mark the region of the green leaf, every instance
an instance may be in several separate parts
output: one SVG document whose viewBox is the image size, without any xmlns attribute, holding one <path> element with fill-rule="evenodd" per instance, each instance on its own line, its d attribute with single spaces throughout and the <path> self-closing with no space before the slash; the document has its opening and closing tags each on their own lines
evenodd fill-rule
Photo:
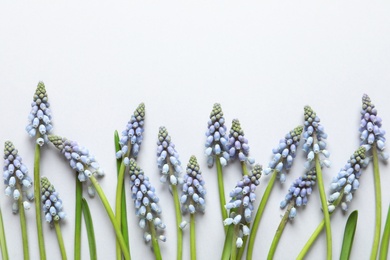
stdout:
<svg viewBox="0 0 390 260">
<path fill-rule="evenodd" d="M 387 258 L 389 245 L 390 231 L 390 205 L 389 207 L 387 217 L 383 234 L 380 248 L 380 252 L 379 259 L 382 260 L 386 260 Z"/>
<path fill-rule="evenodd" d="M 93 260 L 97 260 L 96 245 L 94 230 L 93 223 L 91 215 L 87 201 L 86 202 L 85 198 L 82 198 L 82 210 L 86 227 L 87 232 L 88 240 L 90 255 L 90 259 Z"/>
<path fill-rule="evenodd" d="M 9 259 L 8 254 L 6 239 L 4 227 L 2 215 L 1 208 L 0 211 L 0 248 L 1 246 L 2 259 L 7 260 Z"/>
<path fill-rule="evenodd" d="M 358 217 L 358 211 L 356 210 L 349 215 L 345 228 L 343 242 L 340 257 L 341 260 L 348 259 L 350 259 L 350 255 L 353 243 L 356 228 Z"/>
</svg>

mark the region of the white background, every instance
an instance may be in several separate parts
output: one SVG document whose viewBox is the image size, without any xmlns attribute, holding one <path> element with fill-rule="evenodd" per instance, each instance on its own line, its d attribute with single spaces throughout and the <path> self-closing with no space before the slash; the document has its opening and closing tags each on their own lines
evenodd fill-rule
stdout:
<svg viewBox="0 0 390 260">
<path fill-rule="evenodd" d="M 303 123 L 303 105 L 311 105 L 320 117 L 327 133 L 332 167 L 323 171 L 327 193 L 331 180 L 358 146 L 361 99 L 363 93 L 368 93 L 383 119 L 383 129 L 390 129 L 389 83 L 390 79 L 390 3 L 377 1 L 369 4 L 364 1 L 334 1 L 324 3 L 308 1 L 273 1 L 269 3 L 256 1 L 123 1 L 96 3 L 92 1 L 47 1 L 16 3 L 0 3 L 0 141 L 12 140 L 32 173 L 34 142 L 24 130 L 32 99 L 38 81 L 45 81 L 53 113 L 54 133 L 72 139 L 89 148 L 106 171 L 106 177 L 100 182 L 113 206 L 116 180 L 113 140 L 113 131 L 123 129 L 139 102 L 147 104 L 145 137 L 139 157 L 139 163 L 156 188 L 163 208 L 163 219 L 168 227 L 166 243 L 160 243 L 164 259 L 174 259 L 176 255 L 173 201 L 167 189 L 160 184 L 155 155 L 158 126 L 166 126 L 185 166 L 191 154 L 198 156 L 208 189 L 206 214 L 197 218 L 198 259 L 220 259 L 224 238 L 219 208 L 215 168 L 208 170 L 204 154 L 204 143 L 208 117 L 214 103 L 221 102 L 229 128 L 233 118 L 239 118 L 251 148 L 251 154 L 260 163 L 266 166 L 271 158 L 271 150 L 289 130 Z M 68 164 L 52 145 L 42 150 L 41 175 L 49 177 L 62 196 L 68 217 L 62 228 L 68 257 L 73 259 L 74 205 L 74 176 Z M 371 164 L 361 177 L 361 185 L 349 210 L 359 209 L 359 220 L 351 259 L 369 259 L 374 226 L 374 195 Z M 275 255 L 276 259 L 294 259 L 322 218 L 318 193 L 316 188 L 306 208 L 299 209 L 296 219 L 287 225 Z M 292 181 L 303 173 L 304 154 L 300 152 L 285 185 L 276 184 L 260 226 L 254 253 L 255 259 L 265 259 L 282 213 L 278 206 Z M 115 256 L 114 233 L 99 199 L 88 200 L 94 219 L 99 259 L 111 259 Z M 11 200 L 2 194 L 0 198 L 11 259 L 22 259 L 19 219 L 11 214 Z M 128 200 L 131 249 L 132 259 L 152 259 L 153 255 L 142 239 L 142 231 L 138 228 L 132 203 Z M 332 218 L 334 259 L 338 259 L 346 216 L 338 210 Z M 34 208 L 27 212 L 31 259 L 38 259 Z M 44 222 L 45 238 L 49 259 L 59 259 L 60 255 L 54 231 Z M 381 162 L 383 207 L 383 223 L 390 200 L 388 167 Z M 225 187 L 228 194 L 240 177 L 239 165 L 236 161 L 225 170 Z M 308 258 L 325 259 L 325 232 L 309 253 Z M 189 260 L 189 229 L 184 234 L 184 258 Z M 85 231 L 83 227 L 83 260 L 89 257 Z M 264 176 L 256 194 L 261 197 L 269 178 Z"/>
</svg>

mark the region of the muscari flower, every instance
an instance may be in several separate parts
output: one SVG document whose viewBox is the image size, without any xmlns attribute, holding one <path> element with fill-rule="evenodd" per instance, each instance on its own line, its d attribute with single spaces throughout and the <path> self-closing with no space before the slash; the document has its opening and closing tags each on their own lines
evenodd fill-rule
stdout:
<svg viewBox="0 0 390 260">
<path fill-rule="evenodd" d="M 303 126 L 298 126 L 285 135 L 285 138 L 280 140 L 278 146 L 272 150 L 274 156 L 268 167 L 263 171 L 265 175 L 267 175 L 275 170 L 279 179 L 281 183 L 284 183 L 286 179 L 286 173 L 282 170 L 289 170 L 293 163 L 293 161 L 296 156 L 296 151 L 299 144 L 300 138 L 303 130 Z"/>
<path fill-rule="evenodd" d="M 51 112 L 49 108 L 50 106 L 44 83 L 43 82 L 39 82 L 31 104 L 31 109 L 30 113 L 28 117 L 29 124 L 27 125 L 26 130 L 31 137 L 35 137 L 38 133 L 39 138 L 35 141 L 42 147 L 44 143 L 48 141 L 48 134 L 52 131 L 51 116 Z"/>
<path fill-rule="evenodd" d="M 126 126 L 126 129 L 122 131 L 122 135 L 120 139 L 119 143 L 122 149 L 116 153 L 117 160 L 118 158 L 131 156 L 135 159 L 138 155 L 141 143 L 142 143 L 143 137 L 142 133 L 144 132 L 145 104 L 141 103 L 134 112 Z M 131 149 L 131 151 L 128 150 Z"/>
<path fill-rule="evenodd" d="M 18 151 L 10 141 L 6 141 L 4 151 L 4 162 L 3 173 L 4 183 L 6 186 L 5 195 L 12 197 L 14 201 L 12 207 L 13 212 L 14 214 L 18 213 L 19 209 L 18 201 L 22 196 L 23 200 L 23 205 L 26 210 L 30 208 L 30 203 L 27 201 L 32 201 L 34 198 L 34 194 L 32 188 L 32 180 L 28 174 L 28 170 L 25 164 L 22 163 L 22 158 L 18 155 Z"/>
<path fill-rule="evenodd" d="M 43 210 L 45 217 L 46 221 L 51 224 L 52 224 L 61 220 L 65 218 L 66 215 L 64 211 L 62 210 L 63 206 L 62 201 L 59 197 L 58 193 L 55 189 L 54 187 L 46 177 L 42 177 L 41 180 L 41 186 L 42 202 Z"/>
<path fill-rule="evenodd" d="M 150 228 L 153 226 L 157 232 L 161 232 L 165 229 L 165 225 L 160 218 L 161 210 L 160 206 L 158 205 L 159 199 L 155 192 L 155 188 L 151 184 L 148 177 L 144 175 L 143 171 L 137 164 L 135 160 L 133 158 L 129 159 L 125 159 L 125 162 L 129 167 L 130 180 L 132 196 L 136 210 L 136 215 L 140 218 L 139 225 L 145 231 L 144 236 L 145 242 L 149 242 L 152 238 Z M 164 242 L 166 241 L 166 237 L 160 234 L 159 239 Z M 153 222 L 153 225 L 149 224 Z"/>
<path fill-rule="evenodd" d="M 205 145 L 206 148 L 205 153 L 207 156 L 207 163 L 209 167 L 212 167 L 216 156 L 219 156 L 219 159 L 222 166 L 226 166 L 229 159 L 228 139 L 228 134 L 227 129 L 225 125 L 225 119 L 223 115 L 222 109 L 219 103 L 214 104 L 212 112 L 210 114 L 210 119 L 208 122 L 208 128 L 206 132 L 206 137 L 207 137 Z"/>
<path fill-rule="evenodd" d="M 248 175 L 244 175 L 242 179 L 238 182 L 236 186 L 230 193 L 230 201 L 226 204 L 225 208 L 229 211 L 229 217 L 224 220 L 224 225 L 231 225 L 231 224 L 239 226 L 239 231 L 237 235 L 236 246 L 240 248 L 243 244 L 243 236 L 248 236 L 250 232 L 249 224 L 250 224 L 252 220 L 252 216 L 254 208 L 253 204 L 256 198 L 255 192 L 256 186 L 260 184 L 259 180 L 261 176 L 262 168 L 261 166 L 257 164 L 254 167 Z"/>
<path fill-rule="evenodd" d="M 377 111 L 374 104 L 370 102 L 372 101 L 367 94 L 364 94 L 362 98 L 361 122 L 360 129 L 361 137 L 360 135 L 361 141 L 361 145 L 365 145 L 368 151 L 375 142 L 378 149 L 379 149 L 380 153 L 379 153 L 382 159 L 386 160 L 389 158 L 389 154 L 383 151 L 385 148 L 385 141 L 386 143 L 385 134 L 385 130 L 382 129 L 382 119 L 377 115 Z"/>
<path fill-rule="evenodd" d="M 186 172 L 184 176 L 183 194 L 180 199 L 182 204 L 182 208 L 183 212 L 190 212 L 188 213 L 193 214 L 199 211 L 204 213 L 205 209 L 205 197 L 206 191 L 204 187 L 205 182 L 204 182 L 201 171 L 199 165 L 195 156 L 191 156 L 189 163 L 187 165 Z"/>
<path fill-rule="evenodd" d="M 289 220 L 293 219 L 296 215 L 296 207 L 299 207 L 303 205 L 307 205 L 308 200 L 308 196 L 310 196 L 313 188 L 316 183 L 316 177 L 317 179 L 315 168 L 307 172 L 302 176 L 295 180 L 292 185 L 291 185 L 285 198 L 280 204 L 280 208 L 284 209 L 289 203 L 293 203 L 292 207 L 289 214 Z"/>
<path fill-rule="evenodd" d="M 79 146 L 77 142 L 69 140 L 64 137 L 49 135 L 48 138 L 61 152 L 69 162 L 71 168 L 75 170 L 78 174 L 78 178 L 80 182 L 85 182 L 93 175 L 99 177 L 104 177 L 104 172 L 96 160 L 95 160 L 94 156 L 90 154 L 88 149 L 84 147 Z M 95 194 L 95 190 L 91 183 L 90 183 L 88 187 L 88 193 L 92 198 Z"/>
<path fill-rule="evenodd" d="M 249 157 L 249 148 L 248 141 L 244 136 L 244 132 L 241 127 L 240 123 L 238 119 L 234 119 L 232 122 L 232 126 L 230 130 L 228 143 L 229 153 L 230 158 L 233 159 L 237 158 L 242 162 L 249 162 L 247 163 L 252 164 L 255 162 L 253 158 Z"/>
<path fill-rule="evenodd" d="M 324 131 L 324 127 L 320 123 L 320 119 L 312 109 L 310 106 L 304 106 L 304 116 L 305 120 L 304 125 L 304 131 L 303 135 L 305 142 L 303 146 L 303 150 L 307 153 L 307 161 L 305 164 L 305 168 L 309 170 L 314 166 L 314 159 L 316 154 L 319 156 L 321 153 L 326 159 L 320 159 L 321 167 L 325 165 L 326 167 L 330 167 L 330 161 L 326 158 L 329 158 L 330 154 L 326 149 L 326 141 L 327 135 Z"/>
<path fill-rule="evenodd" d="M 184 181 L 181 176 L 182 169 L 181 167 L 181 163 L 179 159 L 179 155 L 176 150 L 173 142 L 171 142 L 171 138 L 167 131 L 165 127 L 160 127 L 159 129 L 157 145 L 157 161 L 158 167 L 162 174 L 160 181 L 164 183 L 168 180 L 169 185 L 174 185 L 180 184 Z"/>
<path fill-rule="evenodd" d="M 365 157 L 366 150 L 364 146 L 359 147 L 350 158 L 345 166 L 340 170 L 338 174 L 333 180 L 331 186 L 331 194 L 328 200 L 328 208 L 329 212 L 334 212 L 336 205 L 334 204 L 339 197 L 343 196 L 344 200 L 341 203 L 341 207 L 344 211 L 348 211 L 348 203 L 352 200 L 354 192 L 358 189 L 360 184 L 359 179 L 362 173 L 362 168 L 367 166 L 369 162 L 369 158 Z"/>
</svg>

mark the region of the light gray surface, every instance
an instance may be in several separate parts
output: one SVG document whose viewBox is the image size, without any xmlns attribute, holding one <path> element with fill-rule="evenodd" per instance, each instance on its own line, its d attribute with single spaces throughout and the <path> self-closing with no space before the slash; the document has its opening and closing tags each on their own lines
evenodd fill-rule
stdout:
<svg viewBox="0 0 390 260">
<path fill-rule="evenodd" d="M 115 195 L 115 168 L 113 142 L 113 131 L 123 129 L 139 102 L 145 102 L 147 111 L 145 137 L 138 161 L 150 178 L 160 197 L 167 229 L 167 242 L 160 245 L 164 259 L 174 259 L 176 254 L 173 202 L 167 189 L 160 184 L 155 155 L 158 127 L 165 124 L 185 165 L 192 153 L 199 158 L 208 190 L 206 214 L 197 219 L 198 259 L 219 259 L 224 241 L 219 209 L 215 169 L 208 169 L 203 152 L 207 119 L 215 101 L 222 104 L 229 127 L 233 118 L 239 118 L 249 141 L 252 157 L 265 166 L 271 158 L 271 150 L 288 130 L 303 122 L 303 106 L 309 104 L 316 110 L 327 133 L 332 167 L 324 170 L 325 182 L 327 186 L 359 144 L 358 131 L 362 93 L 369 94 L 383 119 L 383 128 L 389 130 L 390 112 L 388 85 L 390 81 L 390 3 L 356 1 L 315 3 L 310 1 L 261 3 L 257 1 L 234 2 L 228 1 L 121 1 L 101 3 L 72 1 L 0 4 L 0 142 L 12 140 L 32 173 L 33 169 L 33 142 L 24 131 L 35 87 L 40 79 L 45 82 L 53 112 L 54 133 L 73 139 L 89 148 L 106 171 L 106 177 L 100 182 L 113 206 Z M 52 146 L 42 152 L 41 174 L 50 178 L 62 197 L 68 217 L 62 228 L 68 257 L 73 259 L 74 180 L 69 166 Z M 351 210 L 359 209 L 359 219 L 352 259 L 365 259 L 369 257 L 374 225 L 374 197 L 372 171 L 371 167 L 361 176 L 361 185 L 351 205 Z M 274 258 L 291 259 L 295 257 L 321 219 L 318 189 L 314 190 L 307 207 L 299 210 L 295 221 L 286 228 Z M 254 254 L 257 259 L 265 259 L 282 213 L 278 206 L 292 181 L 302 173 L 304 158 L 301 150 L 284 187 L 276 185 L 261 223 Z M 89 201 L 94 220 L 99 259 L 110 259 L 115 255 L 114 234 L 98 198 Z M 11 260 L 22 258 L 19 221 L 11 212 L 9 199 L 1 194 L 0 199 Z M 132 259 L 152 259 L 153 255 L 144 244 L 134 214 L 134 208 L 128 199 L 131 248 Z M 332 219 L 334 259 L 338 258 L 346 217 L 339 210 Z M 34 208 L 27 212 L 31 258 L 38 259 Z M 54 232 L 44 223 L 45 238 L 49 259 L 58 259 L 60 255 Z M 388 167 L 381 163 L 384 219 L 390 200 Z M 241 175 L 237 161 L 225 171 L 227 194 Z M 325 259 L 326 235 L 322 234 L 307 258 Z M 184 258 L 189 259 L 189 230 L 185 230 Z M 261 197 L 269 178 L 261 179 L 257 194 Z M 83 228 L 83 259 L 88 259 L 86 235 Z"/>
</svg>

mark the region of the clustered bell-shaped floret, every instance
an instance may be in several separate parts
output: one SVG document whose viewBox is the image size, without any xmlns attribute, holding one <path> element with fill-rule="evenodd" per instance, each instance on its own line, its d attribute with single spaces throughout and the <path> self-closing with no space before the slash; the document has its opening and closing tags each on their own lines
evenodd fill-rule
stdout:
<svg viewBox="0 0 390 260">
<path fill-rule="evenodd" d="M 140 218 L 139 225 L 145 232 L 144 237 L 145 242 L 149 242 L 152 238 L 151 233 L 152 232 L 151 228 L 154 228 L 157 232 L 161 233 L 167 227 L 162 221 L 160 216 L 161 212 L 161 208 L 158 204 L 159 200 L 155 192 L 155 188 L 151 184 L 148 177 L 144 175 L 143 171 L 137 164 L 135 160 L 132 158 L 129 160 L 125 159 L 129 167 L 130 181 L 132 196 L 136 210 L 136 215 Z M 163 235 L 159 235 L 159 239 L 164 242 L 166 241 L 166 237 Z"/>
<path fill-rule="evenodd" d="M 359 179 L 362 173 L 362 168 L 366 167 L 369 162 L 369 158 L 365 156 L 366 150 L 364 146 L 362 146 L 355 151 L 348 161 L 346 165 L 342 168 L 338 174 L 333 180 L 331 186 L 331 194 L 328 200 L 328 208 L 329 212 L 333 212 L 336 206 L 335 203 L 342 195 L 343 199 L 343 202 L 341 202 L 341 207 L 344 211 L 348 211 L 348 204 L 353 198 L 353 193 L 358 189 L 360 184 Z"/>
<path fill-rule="evenodd" d="M 291 167 L 296 156 L 297 147 L 298 147 L 303 128 L 302 126 L 298 126 L 287 134 L 286 134 L 285 138 L 280 140 L 278 146 L 272 150 L 273 154 L 274 154 L 273 158 L 268 167 L 264 170 L 264 174 L 267 175 L 273 171 L 277 171 L 277 176 L 281 183 L 284 183 L 286 179 L 286 173 Z"/>
<path fill-rule="evenodd" d="M 78 174 L 78 178 L 80 182 L 86 182 L 91 176 L 104 177 L 104 172 L 97 161 L 96 161 L 94 156 L 90 154 L 88 149 L 79 145 L 77 142 L 69 140 L 64 137 L 49 135 L 48 137 L 55 147 L 58 148 L 68 161 L 72 169 L 74 169 Z M 88 187 L 88 193 L 92 198 L 95 194 L 95 190 L 91 182 Z"/>
<path fill-rule="evenodd" d="M 208 128 L 206 132 L 206 137 L 207 137 L 205 145 L 206 148 L 205 153 L 207 157 L 207 163 L 209 167 L 212 167 L 214 163 L 215 157 L 219 157 L 220 162 L 222 166 L 226 166 L 230 156 L 228 152 L 229 151 L 228 146 L 228 134 L 227 129 L 225 125 L 225 119 L 223 115 L 222 109 L 219 103 L 214 104 L 212 112 L 210 114 L 210 119 L 208 122 Z"/>
<path fill-rule="evenodd" d="M 247 163 L 252 164 L 255 162 L 253 158 L 249 157 L 249 149 L 248 140 L 244 137 L 244 132 L 241 127 L 240 123 L 238 119 L 234 119 L 232 122 L 232 126 L 230 130 L 228 143 L 229 153 L 230 158 L 233 159 L 237 158 L 242 162 L 249 162 Z"/>
<path fill-rule="evenodd" d="M 65 218 L 66 214 L 63 210 L 63 206 L 62 201 L 59 197 L 58 193 L 53 186 L 46 177 L 42 177 L 41 180 L 41 188 L 42 202 L 43 210 L 45 217 L 46 221 L 51 224 L 52 224 L 61 220 Z"/>
<path fill-rule="evenodd" d="M 304 116 L 305 120 L 304 125 L 304 131 L 303 135 L 305 142 L 303 146 L 303 150 L 307 153 L 307 160 L 305 164 L 305 168 L 309 170 L 314 167 L 314 161 L 315 155 L 320 156 L 321 154 L 323 158 L 320 158 L 321 167 L 325 165 L 326 167 L 330 167 L 330 162 L 328 159 L 330 155 L 329 151 L 325 149 L 327 145 L 326 142 L 327 135 L 324 131 L 324 127 L 320 123 L 320 119 L 312 109 L 310 106 L 305 106 L 304 111 Z"/>
<path fill-rule="evenodd" d="M 157 145 L 157 161 L 158 167 L 161 172 L 162 176 L 161 175 L 160 181 L 164 183 L 168 181 L 169 184 L 172 185 L 182 184 L 183 180 L 181 176 L 182 169 L 180 160 L 179 159 L 179 155 L 176 150 L 173 142 L 171 142 L 171 138 L 166 128 L 161 126 L 159 129 Z"/>
<path fill-rule="evenodd" d="M 34 200 L 34 195 L 32 187 L 33 185 L 32 180 L 28 174 L 28 170 L 26 166 L 22 162 L 22 158 L 18 155 L 18 151 L 10 141 L 6 141 L 4 149 L 4 164 L 3 171 L 4 184 L 6 185 L 5 194 L 6 195 L 13 198 L 14 202 L 12 208 L 14 214 L 18 213 L 19 209 L 18 201 L 23 198 L 23 207 L 26 209 L 30 209 L 30 203 L 28 202 Z"/>
<path fill-rule="evenodd" d="M 141 103 L 134 112 L 126 126 L 126 129 L 122 131 L 122 135 L 119 142 L 121 149 L 116 154 L 117 158 L 129 157 L 137 158 L 141 144 L 143 139 L 144 125 L 145 111 L 145 107 L 144 103 Z"/>
<path fill-rule="evenodd" d="M 289 219 L 292 220 L 296 215 L 296 207 L 299 207 L 303 205 L 307 205 L 308 200 L 308 196 L 311 196 L 312 190 L 316 183 L 316 173 L 315 169 L 312 169 L 304 174 L 304 175 L 295 180 L 292 185 L 291 185 L 285 198 L 280 204 L 280 206 L 283 210 L 289 203 L 293 203 L 291 209 L 289 213 Z"/>
<path fill-rule="evenodd" d="M 248 175 L 244 175 L 242 180 L 239 181 L 234 189 L 230 193 L 230 201 L 224 206 L 229 212 L 229 217 L 223 221 L 225 226 L 233 224 L 234 225 L 238 225 L 238 229 L 236 245 L 237 247 L 241 247 L 243 244 L 243 236 L 248 236 L 250 232 L 250 228 L 249 228 L 252 218 L 254 208 L 253 204 L 256 198 L 255 192 L 256 188 L 259 184 L 259 180 L 261 176 L 262 168 L 261 166 L 257 164 L 254 167 Z"/>
<path fill-rule="evenodd" d="M 206 191 L 204 187 L 205 182 L 204 182 L 201 171 L 199 165 L 195 156 L 191 156 L 191 157 L 186 169 L 186 174 L 184 175 L 183 194 L 180 199 L 181 200 L 182 208 L 183 212 L 189 212 L 191 215 L 199 211 L 204 213 L 205 209 L 205 197 Z"/>
<path fill-rule="evenodd" d="M 31 111 L 28 117 L 29 124 L 27 125 L 26 130 L 31 137 L 35 137 L 39 132 L 38 136 L 42 136 L 37 139 L 37 144 L 43 146 L 48 140 L 48 134 L 52 131 L 51 116 L 51 112 L 49 108 L 50 106 L 44 83 L 43 82 L 39 82 L 31 104 Z"/>
<path fill-rule="evenodd" d="M 382 159 L 386 160 L 389 158 L 389 154 L 383 151 L 385 148 L 386 139 L 385 136 L 385 130 L 382 129 L 382 120 L 377 114 L 377 110 L 368 95 L 364 94 L 362 98 L 361 122 L 360 129 L 361 137 L 360 135 L 362 145 L 366 145 L 369 150 L 374 143 L 375 143 L 380 152 L 379 154 Z"/>
</svg>

